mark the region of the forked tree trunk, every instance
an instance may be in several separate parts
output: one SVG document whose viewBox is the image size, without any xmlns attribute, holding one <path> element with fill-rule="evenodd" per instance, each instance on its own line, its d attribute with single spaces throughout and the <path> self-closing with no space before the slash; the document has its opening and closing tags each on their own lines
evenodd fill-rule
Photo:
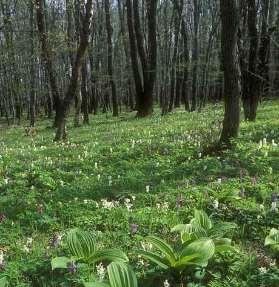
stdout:
<svg viewBox="0 0 279 287">
<path fill-rule="evenodd" d="M 157 58 L 157 39 L 156 35 L 157 25 L 157 0 L 148 0 L 146 1 L 147 27 L 148 32 L 147 41 L 147 45 L 148 49 L 146 49 L 142 32 L 139 13 L 138 1 L 133 1 L 133 6 L 131 0 L 127 0 L 126 4 L 127 8 L 127 22 L 129 34 L 130 48 L 131 58 L 136 90 L 136 101 L 137 117 L 145 117 L 152 114 L 153 110 L 153 92 L 156 78 Z M 141 69 L 139 68 L 138 55 L 141 63 Z M 142 71 L 142 75 L 140 74 L 140 70 Z M 134 11 L 134 17 L 132 16 Z"/>
<path fill-rule="evenodd" d="M 89 38 L 92 15 L 93 0 L 88 0 L 85 5 L 85 15 L 82 20 L 81 35 L 79 45 L 76 53 L 75 60 L 73 65 L 71 77 L 69 85 L 67 91 L 63 100 L 60 99 L 54 73 L 54 68 L 47 35 L 45 27 L 44 19 L 43 4 L 43 0 L 35 0 L 37 12 L 37 19 L 38 27 L 42 49 L 43 54 L 50 80 L 50 84 L 52 88 L 52 91 L 55 96 L 54 98 L 55 102 L 56 114 L 56 125 L 57 129 L 56 134 L 54 140 L 59 141 L 66 138 L 66 117 L 72 102 L 78 90 L 80 76 L 81 72 L 81 68 L 83 61 L 89 42 Z"/>
</svg>

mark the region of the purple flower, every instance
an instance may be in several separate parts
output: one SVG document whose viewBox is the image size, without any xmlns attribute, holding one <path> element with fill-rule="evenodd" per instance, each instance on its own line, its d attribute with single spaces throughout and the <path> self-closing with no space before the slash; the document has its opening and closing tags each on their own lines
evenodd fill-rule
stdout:
<svg viewBox="0 0 279 287">
<path fill-rule="evenodd" d="M 50 242 L 50 246 L 54 248 L 57 248 L 58 247 L 60 243 L 62 238 L 61 235 L 60 235 L 56 233 L 55 233 L 51 239 Z"/>
<path fill-rule="evenodd" d="M 245 198 L 245 193 L 244 189 L 241 189 L 239 193 L 239 197 L 244 198 Z"/>
<path fill-rule="evenodd" d="M 139 226 L 137 224 L 133 223 L 130 225 L 130 231 L 132 235 L 136 234 L 138 232 L 138 228 Z"/>
<path fill-rule="evenodd" d="M 74 261 L 72 261 L 68 263 L 68 272 L 72 274 L 76 273 L 77 271 L 77 266 Z"/>
<path fill-rule="evenodd" d="M 0 213 L 0 223 L 3 223 L 6 219 L 6 215 L 4 213 Z"/>
<path fill-rule="evenodd" d="M 44 206 L 42 204 L 38 204 L 37 207 L 37 211 L 40 215 L 41 214 L 44 212 Z"/>
<path fill-rule="evenodd" d="M 182 195 L 179 195 L 176 200 L 176 206 L 177 208 L 181 208 L 183 205 L 185 201 Z"/>
<path fill-rule="evenodd" d="M 252 184 L 255 185 L 257 184 L 257 177 L 252 177 L 251 180 Z"/>
<path fill-rule="evenodd" d="M 274 192 L 271 196 L 271 202 L 277 202 L 278 200 L 278 195 L 275 193 Z"/>
</svg>

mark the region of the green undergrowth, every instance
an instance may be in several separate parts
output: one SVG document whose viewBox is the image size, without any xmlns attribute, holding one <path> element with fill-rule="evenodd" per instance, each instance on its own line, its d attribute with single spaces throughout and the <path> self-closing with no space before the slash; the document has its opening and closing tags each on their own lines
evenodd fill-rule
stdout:
<svg viewBox="0 0 279 287">
<path fill-rule="evenodd" d="M 209 272 L 215 274 L 205 286 L 260 286 L 262 278 L 261 268 L 268 268 L 263 272 L 276 280 L 261 286 L 278 286 L 279 273 L 276 267 L 264 266 L 261 262 L 262 256 L 268 261 L 272 257 L 264 246 L 264 240 L 271 228 L 279 228 L 279 212 L 271 208 L 272 196 L 279 193 L 279 101 L 271 101 L 262 103 L 255 124 L 242 121 L 240 135 L 231 148 L 218 156 L 208 156 L 203 153 L 203 148 L 219 138 L 222 115 L 222 106 L 210 105 L 201 113 L 187 113 L 181 110 L 163 117 L 158 112 L 148 119 L 136 119 L 133 113 L 123 113 L 120 118 L 114 118 L 109 115 L 92 116 L 90 125 L 74 128 L 70 118 L 68 142 L 56 143 L 52 141 L 54 132 L 49 121 L 38 121 L 37 136 L 27 138 L 22 127 L 13 127 L 1 132 L 0 152 L 0 222 L 0 250 L 3 250 L 5 264 L 1 269 L 0 276 L 8 278 L 8 286 L 79 286 L 80 278 L 86 278 L 87 274 L 79 273 L 72 275 L 63 272 L 51 270 L 50 259 L 63 251 L 51 246 L 50 242 L 55 234 L 64 234 L 69 228 L 78 227 L 95 233 L 103 246 L 120 248 L 129 255 L 133 266 L 144 287 L 149 285 L 144 279 L 147 275 L 146 267 L 141 265 L 135 252 L 144 236 L 151 234 L 159 236 L 170 242 L 174 241 L 177 236 L 170 232 L 171 228 L 180 223 L 187 223 L 193 214 L 193 209 L 203 209 L 217 221 L 229 221 L 238 224 L 233 240 L 241 251 L 231 264 L 229 274 L 222 273 L 222 263 L 209 266 Z M 131 223 L 138 226 L 136 234 L 131 234 Z"/>
</svg>

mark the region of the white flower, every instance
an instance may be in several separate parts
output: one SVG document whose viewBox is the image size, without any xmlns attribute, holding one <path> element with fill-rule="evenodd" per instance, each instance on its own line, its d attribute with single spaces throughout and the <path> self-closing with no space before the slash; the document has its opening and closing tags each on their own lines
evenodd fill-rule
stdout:
<svg viewBox="0 0 279 287">
<path fill-rule="evenodd" d="M 95 163 L 95 169 L 99 168 L 98 167 L 98 163 L 96 161 Z"/>
<path fill-rule="evenodd" d="M 0 266 L 3 266 L 4 262 L 4 253 L 1 249 L 0 251 Z"/>
<path fill-rule="evenodd" d="M 33 238 L 29 237 L 27 239 L 27 244 L 28 246 L 32 245 L 33 241 Z"/>
<path fill-rule="evenodd" d="M 267 271 L 268 270 L 264 267 L 260 267 L 259 269 L 260 273 L 266 273 Z"/>
<path fill-rule="evenodd" d="M 277 203 L 276 202 L 272 202 L 271 205 L 271 210 L 273 211 L 277 211 Z"/>
<path fill-rule="evenodd" d="M 97 276 L 98 274 L 99 280 L 100 281 L 102 282 L 104 280 L 106 272 L 106 268 L 104 267 L 102 263 L 100 263 L 100 264 L 96 266 Z"/>
<path fill-rule="evenodd" d="M 166 281 L 165 279 L 164 283 L 164 287 L 170 287 L 170 284 L 167 279 Z"/>
<path fill-rule="evenodd" d="M 146 187 L 146 192 L 149 192 L 150 190 L 150 186 L 148 184 Z"/>
<path fill-rule="evenodd" d="M 97 176 L 97 180 L 100 181 L 101 175 L 99 173 Z"/>
<path fill-rule="evenodd" d="M 153 246 L 151 243 L 145 242 L 141 242 L 141 247 L 142 245 L 143 250 L 147 251 L 151 251 Z"/>
<path fill-rule="evenodd" d="M 214 209 L 218 209 L 219 205 L 219 201 L 218 200 L 214 200 L 213 203 L 213 205 Z"/>
<path fill-rule="evenodd" d="M 217 179 L 218 184 L 221 184 L 222 183 L 222 179 L 220 178 Z"/>
<path fill-rule="evenodd" d="M 133 206 L 133 204 L 132 204 L 130 199 L 129 198 L 125 198 L 124 201 L 124 203 L 128 211 L 131 211 Z"/>
<path fill-rule="evenodd" d="M 24 250 L 27 254 L 28 253 L 30 252 L 30 248 L 28 246 L 24 245 L 23 248 L 23 252 Z"/>
<path fill-rule="evenodd" d="M 260 204 L 259 208 L 260 206 L 260 210 L 262 210 L 262 212 L 265 208 L 263 204 Z"/>
<path fill-rule="evenodd" d="M 103 208 L 111 210 L 109 209 L 111 209 L 115 207 L 118 203 L 117 201 L 111 201 L 111 202 L 106 199 L 102 199 L 101 201 Z"/>
</svg>

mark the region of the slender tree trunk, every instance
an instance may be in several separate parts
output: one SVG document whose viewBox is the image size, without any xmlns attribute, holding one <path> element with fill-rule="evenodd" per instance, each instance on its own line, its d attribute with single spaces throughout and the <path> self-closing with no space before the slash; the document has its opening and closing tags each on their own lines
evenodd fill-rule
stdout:
<svg viewBox="0 0 279 287">
<path fill-rule="evenodd" d="M 248 76 L 248 85 L 249 93 L 243 99 L 243 104 L 245 119 L 251 121 L 255 121 L 256 117 L 256 113 L 259 101 L 259 79 L 257 74 L 258 52 L 258 45 L 259 41 L 258 41 L 257 18 L 257 9 L 256 0 L 248 0 L 248 27 L 250 42 L 249 53 Z"/>
<path fill-rule="evenodd" d="M 34 7 L 33 0 L 30 0 L 30 59 L 31 63 L 30 68 L 30 103 L 29 107 L 30 115 L 30 126 L 33 127 L 35 126 L 36 110 L 36 101 L 35 80 L 35 63 L 34 56 L 35 58 L 34 35 Z"/>
<path fill-rule="evenodd" d="M 87 65 L 86 60 L 85 62 L 82 66 L 81 77 L 82 78 L 81 83 L 82 102 L 82 108 L 81 108 L 83 115 L 83 123 L 88 125 L 89 123 L 89 101 L 88 96 L 89 92 L 87 86 L 87 77 L 88 79 L 87 72 Z"/>
<path fill-rule="evenodd" d="M 199 50 L 199 35 L 200 15 L 200 5 L 199 0 L 193 0 L 194 6 L 194 35 L 193 44 L 192 57 L 193 69 L 192 90 L 192 100 L 191 111 L 195 111 L 197 109 L 198 99 L 198 70 Z"/>
<path fill-rule="evenodd" d="M 107 40 L 107 62 L 108 68 L 107 66 L 109 80 L 111 88 L 112 101 L 113 115 L 114 116 L 118 116 L 119 112 L 118 111 L 118 102 L 116 90 L 116 85 L 114 80 L 113 69 L 113 52 L 112 39 L 113 29 L 111 24 L 110 7 L 110 0 L 105 0 L 105 8 L 106 20 Z"/>
<path fill-rule="evenodd" d="M 172 59 L 171 78 L 171 84 L 170 97 L 168 109 L 168 112 L 171 112 L 173 109 L 175 97 L 175 93 L 177 81 L 176 77 L 177 63 L 178 46 L 179 40 L 179 36 L 181 24 L 181 20 L 182 10 L 179 8 L 175 16 L 174 39 L 174 47 Z M 174 5 L 174 9 L 176 10 L 175 7 Z"/>
</svg>

